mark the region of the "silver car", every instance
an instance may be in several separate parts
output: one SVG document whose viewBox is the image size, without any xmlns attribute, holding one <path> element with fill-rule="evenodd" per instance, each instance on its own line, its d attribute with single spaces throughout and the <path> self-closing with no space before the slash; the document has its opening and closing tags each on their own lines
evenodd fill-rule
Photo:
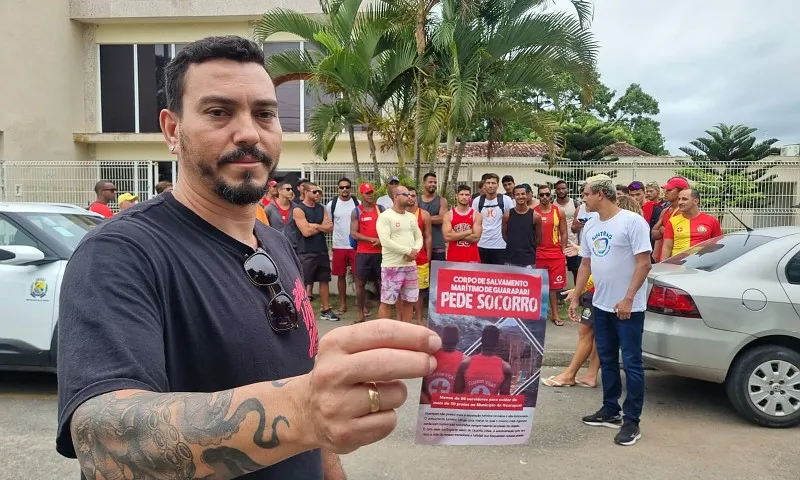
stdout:
<svg viewBox="0 0 800 480">
<path fill-rule="evenodd" d="M 731 233 L 702 243 L 653 267 L 648 276 L 648 302 L 643 343 L 645 365 L 676 375 L 725 384 L 728 397 L 738 413 L 752 422 L 769 427 L 790 427 L 800 424 L 800 227 L 774 227 Z"/>
</svg>

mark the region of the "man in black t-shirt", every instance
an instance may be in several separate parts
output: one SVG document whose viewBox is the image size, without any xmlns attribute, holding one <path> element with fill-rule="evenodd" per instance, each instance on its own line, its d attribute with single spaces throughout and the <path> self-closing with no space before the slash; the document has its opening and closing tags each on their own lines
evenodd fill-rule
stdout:
<svg viewBox="0 0 800 480">
<path fill-rule="evenodd" d="M 83 478 L 345 479 L 338 456 L 386 437 L 396 425 L 396 412 L 408 394 L 401 379 L 430 375 L 441 340 L 428 329 L 385 319 L 337 329 L 319 340 L 314 314 L 303 285 L 299 263 L 286 237 L 256 220 L 256 211 L 281 152 L 281 133 L 275 88 L 265 69 L 262 48 L 252 41 L 233 36 L 205 38 L 183 48 L 166 67 L 167 109 L 160 111 L 160 124 L 170 151 L 177 155 L 182 180 L 175 190 L 130 208 L 99 226 L 83 239 L 66 267 L 60 297 L 58 328 L 58 407 L 57 452 L 80 461 Z M 113 291 L 105 287 L 124 278 L 127 288 Z"/>
</svg>

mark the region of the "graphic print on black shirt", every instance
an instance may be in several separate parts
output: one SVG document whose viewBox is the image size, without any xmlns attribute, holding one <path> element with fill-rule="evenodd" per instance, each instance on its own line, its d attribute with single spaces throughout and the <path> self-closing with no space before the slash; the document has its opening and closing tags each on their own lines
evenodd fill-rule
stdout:
<svg viewBox="0 0 800 480">
<path fill-rule="evenodd" d="M 84 238 L 65 269 L 60 299 L 58 362 L 59 399 L 57 449 L 63 456 L 76 457 L 68 423 L 75 409 L 87 399 L 112 391 L 130 389 L 158 392 L 216 392 L 244 385 L 302 375 L 312 370 L 318 345 L 316 321 L 302 281 L 298 261 L 288 241 L 281 233 L 256 221 L 255 231 L 262 249 L 276 262 L 282 289 L 293 298 L 302 320 L 295 331 L 276 333 L 270 328 L 266 312 L 271 297 L 267 289 L 252 285 L 242 265 L 253 249 L 221 232 L 173 198 L 172 193 L 167 193 L 135 206 L 101 224 Z M 320 452 L 315 449 L 240 478 L 252 479 L 323 478 Z M 264 440 L 269 440 L 276 412 L 268 412 Z"/>
</svg>

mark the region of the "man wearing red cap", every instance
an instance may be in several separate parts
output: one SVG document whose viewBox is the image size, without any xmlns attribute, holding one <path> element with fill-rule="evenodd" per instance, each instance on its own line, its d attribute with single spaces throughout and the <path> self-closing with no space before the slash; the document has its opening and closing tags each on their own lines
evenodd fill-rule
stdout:
<svg viewBox="0 0 800 480">
<path fill-rule="evenodd" d="M 356 298 L 359 315 L 358 323 L 365 321 L 366 296 L 365 287 L 367 281 L 373 281 L 380 289 L 381 273 L 382 249 L 377 230 L 377 223 L 378 217 L 385 208 L 375 203 L 374 188 L 370 183 L 362 183 L 358 189 L 361 196 L 361 204 L 352 210 L 350 236 L 357 242 L 356 251 L 355 271 L 356 283 Z"/>
<path fill-rule="evenodd" d="M 678 204 L 679 194 L 682 190 L 690 188 L 688 182 L 684 177 L 674 176 L 661 188 L 665 191 L 664 195 L 666 200 L 670 203 L 670 207 L 664 209 L 660 219 L 653 228 L 651 232 L 652 238 L 656 240 L 654 248 L 654 258 L 657 263 L 664 259 L 661 254 L 663 247 L 662 239 L 664 238 L 665 225 L 674 214 L 678 213 L 679 209 Z"/>
<path fill-rule="evenodd" d="M 270 180 L 268 183 L 268 192 L 264 196 L 261 201 L 262 207 L 265 208 L 269 206 L 272 202 L 276 200 L 278 196 L 277 187 L 277 182 L 274 180 Z"/>
</svg>

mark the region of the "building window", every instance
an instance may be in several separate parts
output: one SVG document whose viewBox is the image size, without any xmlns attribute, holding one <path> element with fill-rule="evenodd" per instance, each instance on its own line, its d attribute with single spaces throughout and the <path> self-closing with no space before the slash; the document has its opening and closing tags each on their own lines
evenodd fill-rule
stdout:
<svg viewBox="0 0 800 480">
<path fill-rule="evenodd" d="M 134 132 L 136 123 L 135 112 L 134 51 L 134 45 L 100 45 L 100 52 L 101 98 L 102 132 Z"/>
<path fill-rule="evenodd" d="M 321 103 L 333 102 L 334 97 L 321 92 L 304 80 L 295 80 L 283 84 L 278 87 L 276 92 L 279 104 L 279 115 L 283 132 L 307 132 L 309 119 L 315 107 Z M 272 56 L 290 50 L 297 50 L 304 48 L 309 51 L 317 49 L 313 45 L 302 42 L 268 42 L 263 45 L 266 59 Z"/>
<path fill-rule="evenodd" d="M 99 45 L 100 59 L 100 95 L 101 131 L 117 133 L 160 133 L 159 112 L 166 107 L 165 70 L 168 63 L 186 44 L 110 44 Z M 318 104 L 332 101 L 334 97 L 322 93 L 302 79 L 283 83 L 277 90 L 281 125 L 284 132 L 305 132 L 311 113 Z M 263 47 L 266 58 L 291 49 L 314 48 L 301 42 L 268 42 Z"/>
<path fill-rule="evenodd" d="M 101 131 L 119 133 L 160 133 L 159 113 L 161 109 L 166 108 L 165 73 L 166 66 L 173 57 L 178 45 L 164 44 L 136 44 L 118 45 L 100 45 L 100 75 Z"/>
</svg>

